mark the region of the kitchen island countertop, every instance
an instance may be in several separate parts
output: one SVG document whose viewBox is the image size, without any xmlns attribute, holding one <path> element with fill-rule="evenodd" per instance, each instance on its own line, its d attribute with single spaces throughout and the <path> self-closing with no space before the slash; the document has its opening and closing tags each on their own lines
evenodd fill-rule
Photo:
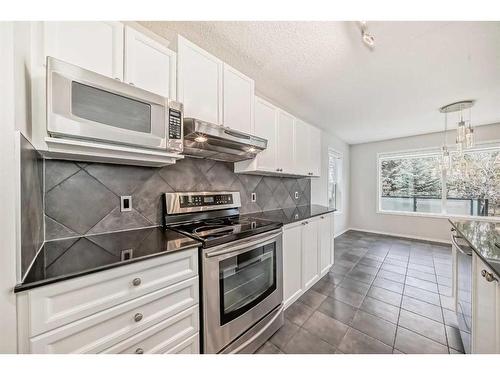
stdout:
<svg viewBox="0 0 500 375">
<path fill-rule="evenodd" d="M 500 222 L 493 222 L 474 220 L 450 220 L 449 221 L 459 234 L 471 247 L 474 251 L 497 275 L 500 279 Z"/>
</svg>

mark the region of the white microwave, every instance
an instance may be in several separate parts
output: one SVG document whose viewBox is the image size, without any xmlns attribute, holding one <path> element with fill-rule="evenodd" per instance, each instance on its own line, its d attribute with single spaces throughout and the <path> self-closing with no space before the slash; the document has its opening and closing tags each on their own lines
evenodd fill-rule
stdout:
<svg viewBox="0 0 500 375">
<path fill-rule="evenodd" d="M 51 57 L 47 57 L 47 131 L 51 137 L 74 138 L 107 143 L 113 143 L 178 153 L 183 152 L 183 108 L 182 104 L 115 79 L 110 78 Z"/>
</svg>

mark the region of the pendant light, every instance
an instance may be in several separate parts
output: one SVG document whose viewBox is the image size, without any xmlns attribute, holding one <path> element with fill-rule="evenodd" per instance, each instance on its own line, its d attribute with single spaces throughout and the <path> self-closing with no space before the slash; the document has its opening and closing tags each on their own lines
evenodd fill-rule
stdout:
<svg viewBox="0 0 500 375">
<path fill-rule="evenodd" d="M 463 151 L 474 146 L 474 130 L 471 124 L 471 107 L 474 105 L 475 101 L 471 100 L 462 101 L 449 104 L 440 108 L 440 112 L 445 114 L 444 146 L 442 146 L 441 165 L 442 170 L 446 170 L 451 168 L 451 159 L 448 148 L 446 144 L 446 135 L 447 129 L 448 113 L 459 112 L 459 119 L 457 123 L 457 132 L 455 144 L 456 144 L 456 149 L 460 156 L 463 157 Z M 463 111 L 469 108 L 469 118 L 467 122 L 464 119 Z"/>
<path fill-rule="evenodd" d="M 450 169 L 451 167 L 451 158 L 447 145 L 447 116 L 445 113 L 445 120 L 444 137 L 443 144 L 441 149 L 440 162 L 440 167 L 442 171 L 446 171 Z"/>
</svg>

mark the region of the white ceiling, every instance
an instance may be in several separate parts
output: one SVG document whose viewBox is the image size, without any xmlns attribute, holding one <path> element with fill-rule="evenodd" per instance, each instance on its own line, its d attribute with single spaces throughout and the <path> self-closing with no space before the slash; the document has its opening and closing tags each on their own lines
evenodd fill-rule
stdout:
<svg viewBox="0 0 500 375">
<path fill-rule="evenodd" d="M 362 44 L 357 22 L 170 22 L 156 21 L 140 23 L 168 40 L 173 40 L 178 32 L 254 79 L 258 93 L 307 121 L 331 132 L 352 144 L 433 132 L 442 130 L 444 125 L 443 115 L 438 112 L 439 107 L 458 100 L 477 99 L 472 112 L 473 121 L 476 125 L 500 122 L 500 22 L 368 22 L 368 30 L 376 37 L 376 48 L 372 51 Z"/>
</svg>

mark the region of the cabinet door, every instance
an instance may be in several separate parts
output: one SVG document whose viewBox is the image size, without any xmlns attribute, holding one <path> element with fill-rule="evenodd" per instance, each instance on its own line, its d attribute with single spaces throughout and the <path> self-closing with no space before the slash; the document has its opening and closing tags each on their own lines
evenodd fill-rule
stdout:
<svg viewBox="0 0 500 375">
<path fill-rule="evenodd" d="M 223 125 L 246 133 L 253 134 L 254 130 L 254 81 L 228 65 L 224 63 L 223 88 Z"/>
<path fill-rule="evenodd" d="M 112 78 L 123 79 L 123 25 L 119 22 L 91 21 L 73 22 L 57 22 L 44 22 L 44 32 L 45 56 L 50 56 Z"/>
<path fill-rule="evenodd" d="M 472 349 L 472 354 L 500 354 L 500 289 L 498 280 L 488 281 L 482 274 L 483 270 L 487 273 L 496 274 L 475 254 L 473 254 L 473 291 L 472 302 L 473 306 Z"/>
<path fill-rule="evenodd" d="M 278 125 L 277 148 L 277 168 L 282 169 L 282 172 L 287 173 L 293 173 L 294 169 L 294 117 L 287 113 L 279 109 L 278 114 Z"/>
<path fill-rule="evenodd" d="M 283 234 L 283 276 L 284 298 L 284 302 L 285 308 L 292 304 L 302 293 L 302 225 L 298 225 L 293 227 L 284 229 Z"/>
<path fill-rule="evenodd" d="M 277 108 L 259 97 L 255 97 L 255 135 L 267 139 L 268 141 L 266 150 L 260 152 L 257 156 L 257 166 L 258 170 L 273 172 L 278 168 L 276 164 L 277 154 Z"/>
<path fill-rule="evenodd" d="M 322 154 L 321 149 L 321 130 L 313 126 L 309 125 L 309 155 L 308 162 L 309 160 L 308 175 L 319 177 L 321 169 L 321 158 Z"/>
<path fill-rule="evenodd" d="M 332 264 L 333 239 L 332 224 L 331 220 L 334 217 L 330 214 L 321 216 L 318 224 L 319 228 L 319 248 L 320 246 L 319 255 L 319 262 L 320 276 L 322 276 L 328 272 Z"/>
<path fill-rule="evenodd" d="M 302 233 L 303 279 L 304 290 L 306 290 L 314 284 L 319 278 L 319 243 L 318 239 L 319 229 L 319 219 L 315 218 L 305 222 Z"/>
<path fill-rule="evenodd" d="M 222 124 L 222 88 L 223 62 L 184 38 L 179 36 L 178 43 L 178 77 L 177 94 L 178 100 L 184 104 L 184 117 L 190 117 L 197 118 L 201 120 L 216 124 Z"/>
<path fill-rule="evenodd" d="M 295 144 L 295 163 L 294 169 L 296 174 L 303 175 L 310 175 L 310 170 L 309 172 L 311 162 L 310 161 L 310 136 L 309 125 L 299 119 L 295 120 L 294 128 L 295 136 L 294 134 Z"/>
<path fill-rule="evenodd" d="M 170 98 L 175 99 L 176 93 L 175 83 L 176 65 L 176 54 L 161 43 L 150 38 L 128 26 L 125 29 L 125 48 L 124 71 L 124 80 L 129 83 L 148 91 Z"/>
</svg>

